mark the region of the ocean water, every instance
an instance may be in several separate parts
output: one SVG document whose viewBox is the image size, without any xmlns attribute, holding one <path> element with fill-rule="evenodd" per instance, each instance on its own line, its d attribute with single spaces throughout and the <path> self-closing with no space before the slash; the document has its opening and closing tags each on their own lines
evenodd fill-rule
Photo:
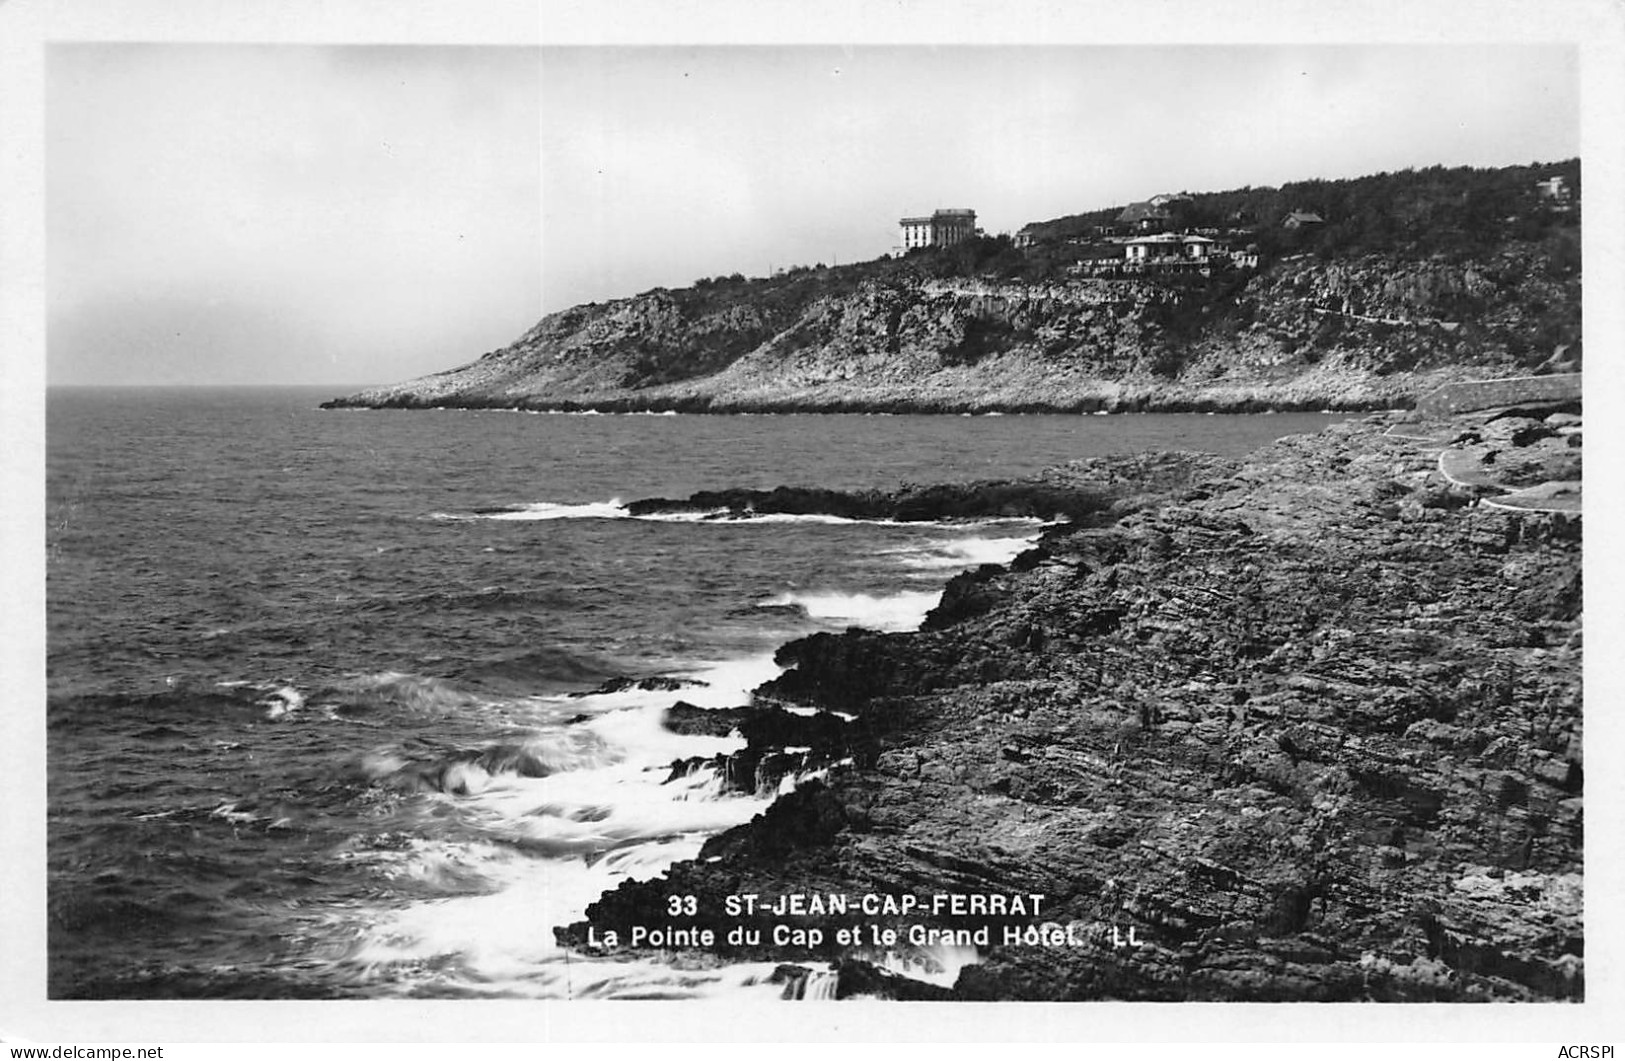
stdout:
<svg viewBox="0 0 1625 1061">
<path fill-rule="evenodd" d="M 853 489 L 1022 475 L 1074 457 L 1172 447 L 1234 454 L 1332 421 L 1332 416 L 593 416 L 454 411 L 321 411 L 313 389 L 53 389 L 47 400 L 49 992 L 55 998 L 678 997 L 745 991 L 776 998 L 763 966 L 694 969 L 565 953 L 551 932 L 623 879 L 656 877 L 715 833 L 761 813 L 776 793 L 726 794 L 711 770 L 669 781 L 671 761 L 739 748 L 737 737 L 676 736 L 660 724 L 672 703 L 736 707 L 775 672 L 772 649 L 797 635 L 855 625 L 904 631 L 917 625 L 954 571 L 1015 556 L 1041 529 L 1029 520 L 907 525 L 782 518 L 732 522 L 626 518 L 625 501 L 708 489 L 805 485 Z M 675 690 L 601 689 L 611 678 L 676 678 Z"/>
</svg>

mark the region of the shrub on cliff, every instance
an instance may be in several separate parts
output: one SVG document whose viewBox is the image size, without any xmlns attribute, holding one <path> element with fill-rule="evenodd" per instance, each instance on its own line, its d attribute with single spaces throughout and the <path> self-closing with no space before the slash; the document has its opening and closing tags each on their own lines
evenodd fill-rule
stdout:
<svg viewBox="0 0 1625 1061">
<path fill-rule="evenodd" d="M 1581 187 L 1580 161 L 1576 158 L 1554 163 L 1490 168 L 1432 166 L 1344 179 L 1289 182 L 1279 187 L 1253 187 L 1193 194 L 1174 221 L 1174 227 L 1248 228 L 1266 259 L 1307 251 L 1327 259 L 1358 254 L 1391 253 L 1420 256 L 1480 253 L 1506 240 L 1544 240 L 1565 229 L 1577 229 L 1579 219 L 1576 211 L 1554 211 L 1536 190 L 1537 181 L 1561 175 L 1577 201 Z M 1044 241 L 1056 242 L 1088 234 L 1115 222 L 1115 207 L 1033 224 L 1037 252 Z M 1315 211 L 1325 224 L 1306 229 L 1287 229 L 1281 224 L 1290 212 L 1301 209 Z"/>
<path fill-rule="evenodd" d="M 965 323 L 963 337 L 956 343 L 940 351 L 938 355 L 940 362 L 946 365 L 973 365 L 985 357 L 1008 350 L 1020 337 L 1018 331 L 1008 321 L 995 317 L 972 316 Z"/>
</svg>

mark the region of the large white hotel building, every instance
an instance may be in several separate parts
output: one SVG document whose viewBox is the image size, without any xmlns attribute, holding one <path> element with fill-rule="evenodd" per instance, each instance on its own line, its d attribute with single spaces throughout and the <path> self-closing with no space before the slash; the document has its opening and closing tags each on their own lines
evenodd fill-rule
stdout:
<svg viewBox="0 0 1625 1061">
<path fill-rule="evenodd" d="M 931 216 L 904 218 L 900 220 L 904 249 L 927 246 L 950 246 L 972 237 L 975 232 L 975 211 L 968 209 L 937 209 Z"/>
</svg>

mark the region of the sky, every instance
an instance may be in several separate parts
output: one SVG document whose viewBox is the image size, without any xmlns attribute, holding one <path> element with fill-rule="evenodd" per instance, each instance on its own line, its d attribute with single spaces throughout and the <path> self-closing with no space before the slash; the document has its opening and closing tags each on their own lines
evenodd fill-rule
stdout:
<svg viewBox="0 0 1625 1061">
<path fill-rule="evenodd" d="M 1565 44 L 1244 46 L 586 45 L 528 47 L 122 43 L 51 44 L 45 66 L 46 373 L 49 383 L 385 383 L 455 366 L 514 340 L 544 313 L 722 274 L 765 275 L 775 267 L 872 259 L 897 247 L 899 218 L 944 207 L 974 208 L 988 233 L 1175 190 L 1205 191 L 1442 164 L 1492 166 L 1556 160 L 1580 155 L 1578 50 Z"/>
<path fill-rule="evenodd" d="M 534 48 L 74 44 L 50 46 L 46 67 L 46 190 L 47 372 L 51 383 L 318 383 L 381 380 L 449 366 L 506 343 L 536 321 L 541 305 L 538 54 Z"/>
</svg>

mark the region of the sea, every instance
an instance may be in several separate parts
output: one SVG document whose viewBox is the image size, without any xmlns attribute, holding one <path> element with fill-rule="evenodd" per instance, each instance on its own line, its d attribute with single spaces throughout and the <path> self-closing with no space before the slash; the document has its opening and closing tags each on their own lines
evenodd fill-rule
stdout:
<svg viewBox="0 0 1625 1061">
<path fill-rule="evenodd" d="M 559 948 L 553 932 L 622 880 L 655 878 L 805 779 L 787 776 L 773 792 L 727 793 L 712 769 L 672 779 L 673 761 L 739 749 L 741 738 L 669 733 L 661 719 L 676 701 L 714 709 L 749 704 L 753 688 L 776 674 L 775 647 L 816 630 L 916 628 L 956 571 L 1013 558 L 1044 529 L 1031 519 L 905 524 L 812 516 L 717 520 L 692 514 L 629 518 L 626 502 L 711 489 L 804 485 L 853 490 L 1022 476 L 1074 458 L 1166 448 L 1236 454 L 1340 419 L 1330 415 L 602 415 L 450 410 L 320 410 L 334 388 L 52 388 L 47 397 L 47 631 L 48 991 L 52 998 L 672 998 L 783 993 L 769 966 L 617 958 Z M 957 968 L 948 955 L 932 972 L 949 983 Z"/>
</svg>

